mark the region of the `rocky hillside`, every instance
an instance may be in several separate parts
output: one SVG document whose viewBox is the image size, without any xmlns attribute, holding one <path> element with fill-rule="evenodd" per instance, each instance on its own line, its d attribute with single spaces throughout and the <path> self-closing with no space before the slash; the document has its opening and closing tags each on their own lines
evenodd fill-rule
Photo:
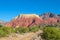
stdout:
<svg viewBox="0 0 60 40">
<path fill-rule="evenodd" d="M 45 13 L 40 16 L 43 20 L 43 23 L 52 24 L 59 22 L 60 22 L 60 16 L 57 15 L 52 13 Z"/>
<path fill-rule="evenodd" d="M 36 25 L 40 25 L 42 22 L 42 17 L 41 19 L 38 15 L 34 14 L 22 14 L 16 17 L 12 20 L 6 24 L 6 26 L 10 26 L 17 27 L 22 26 L 26 27 Z"/>
<path fill-rule="evenodd" d="M 17 27 L 22 26 L 27 27 L 36 25 L 45 24 L 43 23 L 48 24 L 54 24 L 60 22 L 60 16 L 52 13 L 45 13 L 39 16 L 35 14 L 23 14 L 19 15 L 13 19 L 9 22 L 6 23 L 5 26 Z"/>
</svg>

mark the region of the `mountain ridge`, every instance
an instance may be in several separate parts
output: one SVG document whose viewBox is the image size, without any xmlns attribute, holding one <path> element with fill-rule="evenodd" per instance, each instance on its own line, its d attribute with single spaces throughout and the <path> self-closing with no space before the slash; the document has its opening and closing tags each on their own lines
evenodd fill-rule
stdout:
<svg viewBox="0 0 60 40">
<path fill-rule="evenodd" d="M 46 13 L 44 14 L 43 14 L 39 16 L 35 14 L 23 14 L 19 15 L 11 20 L 10 22 L 5 23 L 5 26 L 17 27 L 22 26 L 27 27 L 36 25 L 40 25 L 45 23 L 46 24 L 54 24 L 60 22 L 60 16 L 52 13 Z"/>
</svg>

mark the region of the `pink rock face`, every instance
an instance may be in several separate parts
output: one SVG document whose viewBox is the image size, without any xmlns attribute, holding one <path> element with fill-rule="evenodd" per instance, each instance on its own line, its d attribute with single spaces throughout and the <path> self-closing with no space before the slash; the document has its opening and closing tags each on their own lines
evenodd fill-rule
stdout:
<svg viewBox="0 0 60 40">
<path fill-rule="evenodd" d="M 37 25 L 44 24 L 44 23 L 48 24 L 52 24 L 57 23 L 57 19 L 59 23 L 60 19 L 60 18 L 48 17 L 47 15 L 43 20 L 42 17 L 44 16 L 40 17 L 39 16 L 32 14 L 34 15 L 20 15 L 15 18 L 9 22 L 5 24 L 5 26 L 16 27 L 21 27 L 19 26 L 27 27 Z"/>
<path fill-rule="evenodd" d="M 31 26 L 35 25 L 38 25 L 42 23 L 42 19 L 39 17 L 35 15 L 31 15 L 27 16 L 28 15 L 21 15 L 23 16 L 19 15 L 22 17 L 16 17 L 18 18 L 14 19 L 11 21 L 5 24 L 5 26 L 15 27 L 24 26 L 22 27 L 27 27 L 33 25 Z"/>
<path fill-rule="evenodd" d="M 44 23 L 51 24 L 57 23 L 57 19 L 55 18 L 47 18 L 49 19 L 45 19 L 44 22 Z"/>
</svg>

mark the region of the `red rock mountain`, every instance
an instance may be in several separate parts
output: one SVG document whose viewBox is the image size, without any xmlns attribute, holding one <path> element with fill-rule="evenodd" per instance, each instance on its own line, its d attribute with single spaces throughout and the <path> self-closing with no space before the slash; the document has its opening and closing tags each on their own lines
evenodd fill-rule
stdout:
<svg viewBox="0 0 60 40">
<path fill-rule="evenodd" d="M 40 25 L 42 22 L 42 17 L 41 19 L 38 15 L 34 14 L 22 14 L 16 17 L 12 20 L 4 25 L 6 26 L 17 27 L 22 26 L 26 27 L 36 25 Z"/>
<path fill-rule="evenodd" d="M 39 16 L 35 14 L 22 14 L 16 17 L 9 22 L 6 23 L 5 26 L 15 27 L 24 26 L 22 27 L 27 27 L 36 25 L 45 24 L 43 23 L 49 24 L 53 24 L 59 22 L 60 22 L 60 16 L 55 15 L 51 13 L 46 13 L 48 14 L 44 14 L 40 16 Z"/>
<path fill-rule="evenodd" d="M 44 23 L 49 24 L 53 24 L 59 22 L 60 22 L 60 17 L 59 16 L 52 13 L 45 13 L 40 16 L 43 20 Z"/>
</svg>

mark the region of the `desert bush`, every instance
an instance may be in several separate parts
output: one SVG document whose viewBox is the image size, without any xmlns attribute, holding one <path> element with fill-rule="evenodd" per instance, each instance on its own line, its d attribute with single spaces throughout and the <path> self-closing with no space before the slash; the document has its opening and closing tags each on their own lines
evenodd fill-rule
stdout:
<svg viewBox="0 0 60 40">
<path fill-rule="evenodd" d="M 20 27 L 18 28 L 16 28 L 15 31 L 17 33 L 24 33 L 29 32 L 29 29 L 28 28 Z"/>
<path fill-rule="evenodd" d="M 48 25 L 45 27 L 57 27 L 55 25 L 51 24 L 52 25 Z"/>
<path fill-rule="evenodd" d="M 9 35 L 9 34 L 14 32 L 14 29 L 10 27 L 1 27 L 0 30 L 0 37 L 4 37 L 8 35 Z"/>
<path fill-rule="evenodd" d="M 0 37 L 4 37 L 7 36 L 12 33 L 20 33 L 20 34 L 28 32 L 35 32 L 39 30 L 39 27 L 37 26 L 32 26 L 30 27 L 26 27 L 28 28 L 22 27 L 17 28 L 5 27 L 1 27 L 0 30 Z"/>
<path fill-rule="evenodd" d="M 14 28 L 8 27 L 1 27 L 0 29 L 6 32 L 7 34 L 12 33 L 14 32 Z"/>
<path fill-rule="evenodd" d="M 29 26 L 29 31 L 34 32 L 38 31 L 40 28 L 37 26 L 31 26 L 30 28 Z"/>
<path fill-rule="evenodd" d="M 1 24 L 0 27 L 3 27 Z"/>
<path fill-rule="evenodd" d="M 0 29 L 0 37 L 4 37 L 8 35 L 4 30 Z"/>
<path fill-rule="evenodd" d="M 43 30 L 42 38 L 44 38 L 46 40 L 60 40 L 60 30 L 59 30 L 54 27 L 45 27 Z"/>
</svg>

